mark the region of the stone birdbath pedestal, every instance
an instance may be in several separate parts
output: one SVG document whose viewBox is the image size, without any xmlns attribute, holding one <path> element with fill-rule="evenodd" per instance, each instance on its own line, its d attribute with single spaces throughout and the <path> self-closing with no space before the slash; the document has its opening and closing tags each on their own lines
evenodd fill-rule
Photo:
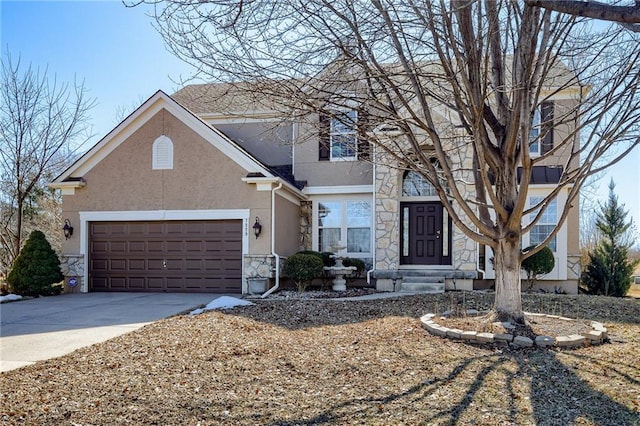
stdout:
<svg viewBox="0 0 640 426">
<path fill-rule="evenodd" d="M 332 283 L 332 291 L 346 291 L 346 280 L 344 277 L 354 272 L 357 268 L 354 266 L 343 266 L 343 257 L 339 255 L 335 254 L 330 257 L 335 258 L 336 264 L 333 266 L 325 267 L 323 268 L 334 276 Z M 345 249 L 345 246 L 332 246 L 335 252 L 339 252 Z"/>
</svg>

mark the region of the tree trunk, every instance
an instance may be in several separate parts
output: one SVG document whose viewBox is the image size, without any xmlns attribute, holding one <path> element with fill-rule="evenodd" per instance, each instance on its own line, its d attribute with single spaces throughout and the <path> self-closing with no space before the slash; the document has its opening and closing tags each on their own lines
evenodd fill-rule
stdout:
<svg viewBox="0 0 640 426">
<path fill-rule="evenodd" d="M 12 266 L 20 252 L 21 246 L 21 240 L 23 223 L 24 211 L 24 201 L 20 192 L 18 194 L 16 218 L 16 230 L 14 238 L 14 254 L 12 260 Z"/>
<path fill-rule="evenodd" d="M 524 314 L 522 309 L 521 296 L 520 255 L 520 247 L 519 238 L 506 238 L 499 241 L 497 246 L 494 250 L 495 292 L 495 301 L 494 306 L 498 319 L 502 321 L 510 321 L 515 323 L 524 324 Z"/>
</svg>

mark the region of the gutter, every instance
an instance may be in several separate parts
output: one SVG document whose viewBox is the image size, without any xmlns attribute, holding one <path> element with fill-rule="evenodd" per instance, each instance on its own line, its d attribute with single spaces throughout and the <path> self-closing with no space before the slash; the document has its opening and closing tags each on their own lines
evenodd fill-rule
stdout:
<svg viewBox="0 0 640 426">
<path fill-rule="evenodd" d="M 275 251 L 275 240 L 276 236 L 275 229 L 275 199 L 276 191 L 280 190 L 284 184 L 280 181 L 277 187 L 273 188 L 271 192 L 271 255 L 275 257 L 275 285 L 261 296 L 261 298 L 266 298 L 272 293 L 279 289 L 280 281 L 279 270 L 280 272 L 280 256 Z"/>
</svg>

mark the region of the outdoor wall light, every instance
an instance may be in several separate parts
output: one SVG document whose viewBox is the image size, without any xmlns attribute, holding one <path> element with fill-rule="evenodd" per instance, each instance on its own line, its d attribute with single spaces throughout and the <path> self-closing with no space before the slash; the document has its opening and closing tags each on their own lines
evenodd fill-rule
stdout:
<svg viewBox="0 0 640 426">
<path fill-rule="evenodd" d="M 262 225 L 260 224 L 260 220 L 257 216 L 254 224 L 252 228 L 253 228 L 254 234 L 256 238 L 257 239 L 260 235 L 262 231 Z"/>
<path fill-rule="evenodd" d="M 72 227 L 69 219 L 65 219 L 64 221 L 63 232 L 66 240 L 67 239 L 68 240 L 73 234 L 73 227 Z"/>
</svg>

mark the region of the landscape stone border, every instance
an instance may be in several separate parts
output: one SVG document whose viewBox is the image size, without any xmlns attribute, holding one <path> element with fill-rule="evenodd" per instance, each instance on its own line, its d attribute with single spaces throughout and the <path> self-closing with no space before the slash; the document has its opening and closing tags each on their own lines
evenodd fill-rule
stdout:
<svg viewBox="0 0 640 426">
<path fill-rule="evenodd" d="M 592 330 L 581 334 L 563 335 L 555 337 L 549 336 L 537 336 L 535 340 L 529 338 L 524 336 L 516 336 L 509 334 L 468 331 L 457 329 L 453 329 L 439 325 L 434 319 L 438 315 L 431 313 L 421 316 L 420 320 L 424 328 L 432 335 L 455 340 L 460 340 L 464 342 L 485 344 L 488 343 L 500 343 L 507 344 L 518 347 L 528 347 L 537 346 L 541 348 L 546 348 L 554 346 L 561 348 L 576 348 L 591 345 L 596 345 L 604 343 L 608 338 L 607 328 L 602 323 L 594 321 L 590 323 Z M 574 319 L 553 315 L 533 313 L 525 313 L 525 315 L 550 318 L 562 321 L 577 321 Z M 466 310 L 467 316 L 479 316 L 487 313 L 474 310 Z M 447 313 L 440 315 L 440 317 L 446 317 Z"/>
</svg>

